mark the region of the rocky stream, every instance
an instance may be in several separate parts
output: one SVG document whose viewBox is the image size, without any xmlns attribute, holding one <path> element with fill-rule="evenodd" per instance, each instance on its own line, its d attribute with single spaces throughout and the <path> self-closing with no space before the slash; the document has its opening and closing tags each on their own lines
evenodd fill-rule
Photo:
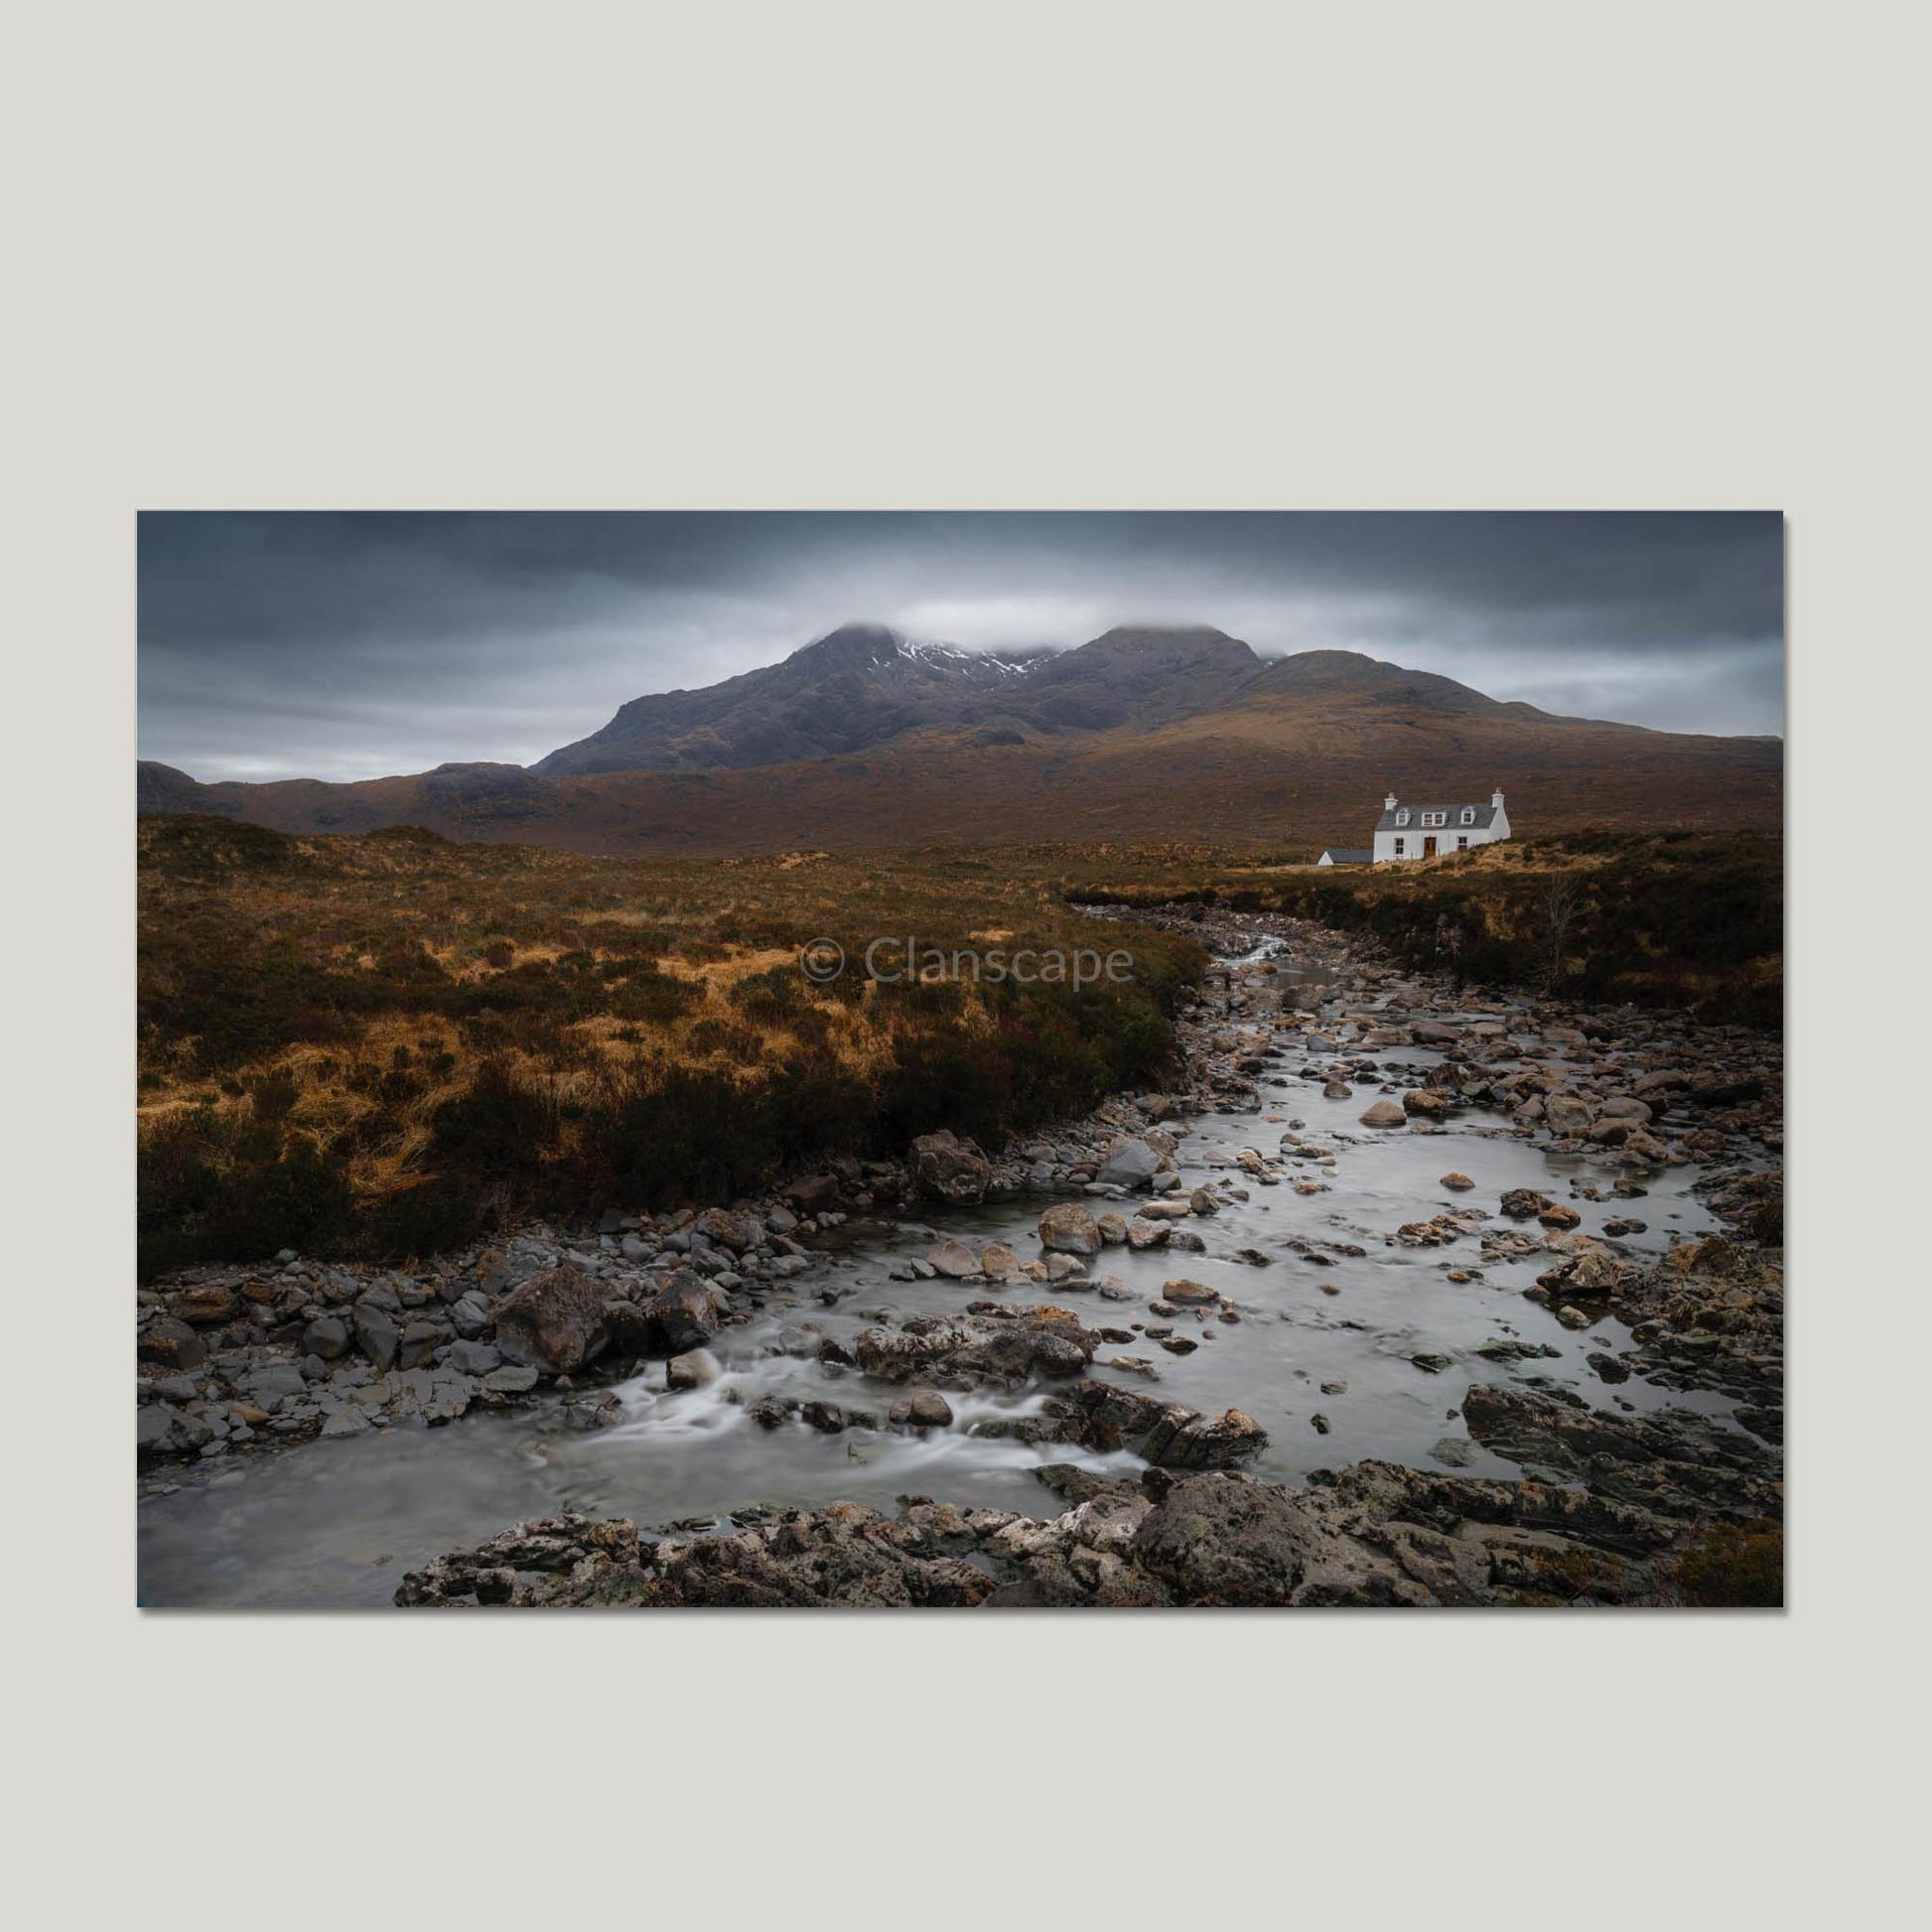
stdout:
<svg viewBox="0 0 1932 1932">
<path fill-rule="evenodd" d="M 586 1227 L 543 1225 L 400 1272 L 283 1256 L 268 1266 L 194 1269 L 139 1294 L 140 1595 L 147 1606 L 305 1607 L 446 1604 L 1661 1603 L 1717 1599 L 1689 1585 L 1722 1540 L 1773 1534 L 1782 1512 L 1781 1064 L 1774 1040 L 1665 1013 L 1563 1009 L 1402 973 L 1319 927 L 1188 909 L 1133 916 L 1192 923 L 1218 960 L 1180 1026 L 1185 1068 L 1172 1084 L 990 1153 L 942 1132 L 891 1162 L 835 1161 L 767 1198 L 655 1217 L 614 1206 Z"/>
</svg>

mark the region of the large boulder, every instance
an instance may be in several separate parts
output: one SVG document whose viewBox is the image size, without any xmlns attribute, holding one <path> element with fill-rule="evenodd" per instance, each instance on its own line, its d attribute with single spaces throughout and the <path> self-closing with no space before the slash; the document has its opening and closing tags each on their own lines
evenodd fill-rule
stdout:
<svg viewBox="0 0 1932 1932">
<path fill-rule="evenodd" d="M 1099 1182 L 1130 1188 L 1145 1187 L 1161 1168 L 1162 1156 L 1144 1139 L 1126 1138 L 1113 1143 L 1104 1156 L 1095 1176 Z"/>
<path fill-rule="evenodd" d="M 1592 1247 L 1538 1277 L 1538 1285 L 1552 1293 L 1572 1297 L 1607 1297 L 1615 1294 L 1639 1272 L 1636 1268 L 1619 1261 L 1602 1248 Z"/>
<path fill-rule="evenodd" d="M 1102 1238 L 1097 1224 L 1090 1210 L 1078 1202 L 1060 1202 L 1046 1209 L 1038 1220 L 1038 1239 L 1046 1250 L 1085 1256 L 1097 1255 L 1102 1245 Z"/>
<path fill-rule="evenodd" d="M 1594 1116 L 1588 1103 L 1577 1096 L 1557 1091 L 1546 1096 L 1544 1111 L 1545 1122 L 1553 1134 L 1561 1138 L 1580 1138 L 1588 1135 Z"/>
<path fill-rule="evenodd" d="M 382 1309 L 364 1301 L 356 1306 L 353 1318 L 357 1342 L 368 1359 L 379 1369 L 386 1370 L 396 1362 L 401 1332 L 395 1320 Z"/>
<path fill-rule="evenodd" d="M 173 1317 L 163 1316 L 153 1320 L 141 1334 L 137 1351 L 140 1358 L 179 1370 L 193 1368 L 207 1358 L 207 1343 L 186 1323 Z"/>
<path fill-rule="evenodd" d="M 527 1280 L 499 1304 L 495 1311 L 495 1341 L 507 1363 L 542 1368 L 558 1374 L 575 1372 L 599 1355 L 610 1342 L 605 1316 L 605 1290 L 576 1267 L 565 1263 Z"/>
<path fill-rule="evenodd" d="M 802 1213 L 815 1213 L 823 1208 L 837 1207 L 842 1197 L 842 1183 L 836 1174 L 824 1173 L 795 1179 L 782 1188 L 784 1198 L 795 1209 Z"/>
<path fill-rule="evenodd" d="M 1382 1098 L 1369 1107 L 1360 1117 L 1361 1124 L 1376 1128 L 1392 1128 L 1404 1125 L 1407 1118 L 1404 1108 L 1393 1100 Z"/>
<path fill-rule="evenodd" d="M 691 1271 L 681 1271 L 661 1292 L 639 1306 L 645 1324 L 644 1346 L 637 1352 L 675 1356 L 703 1346 L 717 1331 L 721 1314 L 715 1294 Z"/>
<path fill-rule="evenodd" d="M 1176 1482 L 1157 1509 L 1143 1519 L 1133 1538 L 1134 1555 L 1183 1602 L 1282 1604 L 1301 1582 L 1305 1571 L 1305 1545 L 1311 1539 L 1304 1505 L 1287 1490 L 1247 1478 L 1214 1473 Z"/>
<path fill-rule="evenodd" d="M 910 1144 L 910 1160 L 915 1184 L 921 1197 L 955 1205 L 975 1204 L 983 1200 L 993 1179 L 992 1164 L 975 1143 L 943 1130 L 919 1137 Z"/>
<path fill-rule="evenodd" d="M 1002 1309 L 987 1303 L 990 1312 L 973 1317 L 914 1316 L 897 1328 L 871 1327 L 854 1337 L 853 1352 L 858 1365 L 868 1374 L 885 1381 L 945 1380 L 953 1387 L 993 1382 L 1018 1384 L 1036 1376 L 1080 1375 L 1091 1360 L 1099 1338 L 1064 1310 L 1048 1307 Z"/>
<path fill-rule="evenodd" d="M 1149 1433 L 1140 1449 L 1153 1465 L 1174 1468 L 1207 1469 L 1227 1468 L 1254 1457 L 1269 1442 L 1265 1430 L 1245 1413 L 1231 1408 L 1211 1423 L 1192 1410 L 1177 1407 L 1169 1409 Z"/>
<path fill-rule="evenodd" d="M 758 1248 L 760 1231 L 758 1220 L 750 1214 L 736 1214 L 726 1209 L 713 1207 L 705 1210 L 696 1217 L 692 1227 L 715 1245 L 725 1248 L 737 1255 Z"/>
</svg>

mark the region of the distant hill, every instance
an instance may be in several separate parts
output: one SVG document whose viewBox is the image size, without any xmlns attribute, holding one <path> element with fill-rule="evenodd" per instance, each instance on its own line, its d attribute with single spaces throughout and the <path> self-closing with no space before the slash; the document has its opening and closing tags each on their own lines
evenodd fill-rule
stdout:
<svg viewBox="0 0 1932 1932">
<path fill-rule="evenodd" d="M 1503 787 L 1518 833 L 1605 826 L 1776 827 L 1781 821 L 1783 748 L 1777 739 L 1693 736 L 1553 715 L 1350 651 L 1318 650 L 1265 662 L 1243 642 L 1207 627 L 1122 627 L 1067 652 L 997 655 L 911 642 L 881 626 L 850 624 L 770 665 L 698 691 L 645 696 L 623 706 L 604 729 L 531 766 L 455 762 L 418 774 L 342 784 L 313 780 L 204 784 L 164 764 L 141 765 L 140 810 L 218 813 L 293 832 L 353 832 L 416 823 L 457 839 L 524 842 L 583 852 L 694 855 L 922 843 L 1179 838 L 1276 845 L 1363 842 L 1388 788 L 1411 798 L 1482 798 Z"/>
</svg>

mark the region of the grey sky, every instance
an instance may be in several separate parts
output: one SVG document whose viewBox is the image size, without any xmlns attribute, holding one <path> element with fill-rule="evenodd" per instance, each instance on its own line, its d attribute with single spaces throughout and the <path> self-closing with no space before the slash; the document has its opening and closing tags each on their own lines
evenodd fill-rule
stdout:
<svg viewBox="0 0 1932 1932">
<path fill-rule="evenodd" d="M 1355 649 L 1556 711 L 1689 731 L 1767 734 L 1782 731 L 1782 523 L 1775 513 L 893 513 L 358 514 L 144 513 L 140 525 L 140 752 L 204 778 L 368 777 L 468 759 L 527 762 L 602 726 L 621 703 L 647 692 L 700 686 L 776 659 L 846 621 L 873 621 L 970 647 L 1077 644 L 1118 622 L 1188 621 L 1216 624 L 1268 655 L 1321 646 Z"/>
</svg>

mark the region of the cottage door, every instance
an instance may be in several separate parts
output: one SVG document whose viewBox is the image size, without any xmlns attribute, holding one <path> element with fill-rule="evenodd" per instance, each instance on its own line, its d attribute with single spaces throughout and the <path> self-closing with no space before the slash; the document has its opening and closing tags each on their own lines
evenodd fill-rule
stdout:
<svg viewBox="0 0 1932 1932">
<path fill-rule="evenodd" d="M 1424 843 L 1424 858 L 1436 857 L 1438 850 L 1438 840 L 1435 835 L 1425 836 Z"/>
</svg>

